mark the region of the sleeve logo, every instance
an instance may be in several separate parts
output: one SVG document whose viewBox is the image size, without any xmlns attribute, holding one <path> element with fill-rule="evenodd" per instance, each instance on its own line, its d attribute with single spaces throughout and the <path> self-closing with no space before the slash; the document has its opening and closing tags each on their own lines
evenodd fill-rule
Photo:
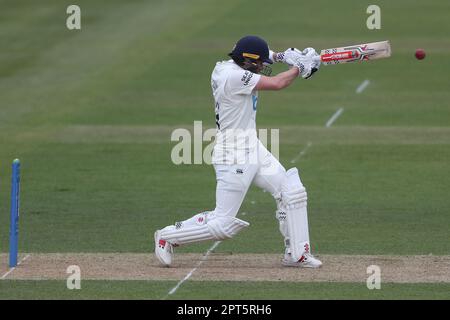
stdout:
<svg viewBox="0 0 450 320">
<path fill-rule="evenodd" d="M 245 71 L 242 78 L 241 79 L 241 80 L 246 87 L 249 83 L 253 75 L 254 74 L 248 71 Z"/>
</svg>

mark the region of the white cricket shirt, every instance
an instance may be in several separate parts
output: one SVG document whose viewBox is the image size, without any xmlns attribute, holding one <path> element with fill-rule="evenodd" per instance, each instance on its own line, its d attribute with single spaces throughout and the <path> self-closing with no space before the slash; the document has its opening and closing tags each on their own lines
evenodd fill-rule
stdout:
<svg viewBox="0 0 450 320">
<path fill-rule="evenodd" d="M 211 83 L 215 104 L 216 121 L 217 129 L 215 145 L 213 152 L 212 163 L 217 164 L 230 164 L 244 161 L 247 154 L 256 148 L 258 140 L 256 130 L 256 114 L 258 97 L 258 93 L 254 88 L 258 82 L 261 76 L 241 68 L 232 60 L 217 62 L 211 77 Z"/>
</svg>

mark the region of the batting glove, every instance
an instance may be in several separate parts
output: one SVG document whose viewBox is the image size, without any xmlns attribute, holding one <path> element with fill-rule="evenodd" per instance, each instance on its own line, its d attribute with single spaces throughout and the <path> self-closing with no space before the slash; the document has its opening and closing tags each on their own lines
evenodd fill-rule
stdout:
<svg viewBox="0 0 450 320">
<path fill-rule="evenodd" d="M 319 70 L 321 62 L 320 57 L 320 56 L 316 51 L 314 48 L 308 47 L 309 48 L 305 48 L 302 52 L 304 55 L 310 57 L 312 61 L 310 67 L 311 67 L 311 71 L 310 74 L 303 78 L 308 79 L 313 75 L 313 74 Z"/>
<path fill-rule="evenodd" d="M 295 48 L 290 48 L 284 52 L 284 56 L 283 58 L 285 63 L 291 66 L 296 66 L 299 70 L 299 76 L 303 77 L 304 79 L 308 79 L 312 74 L 318 70 L 317 63 L 314 59 L 314 52 L 304 51 L 308 53 L 306 55 L 301 51 Z"/>
</svg>

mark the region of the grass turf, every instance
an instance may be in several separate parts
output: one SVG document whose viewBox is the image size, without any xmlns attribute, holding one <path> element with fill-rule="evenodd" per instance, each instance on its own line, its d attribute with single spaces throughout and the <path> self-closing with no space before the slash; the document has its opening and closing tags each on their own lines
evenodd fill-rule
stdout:
<svg viewBox="0 0 450 320">
<path fill-rule="evenodd" d="M 0 251 L 7 252 L 10 164 L 16 156 L 22 160 L 20 251 L 27 252 L 151 252 L 153 230 L 214 206 L 214 170 L 208 166 L 175 166 L 170 161 L 170 127 L 189 127 L 195 119 L 204 121 L 204 127 L 214 127 L 214 118 L 209 76 L 215 62 L 224 58 L 236 40 L 245 34 L 261 34 L 276 51 L 290 46 L 323 48 L 389 39 L 393 48 L 392 58 L 371 63 L 324 67 L 309 81 L 298 81 L 282 92 L 262 92 L 259 99 L 257 123 L 261 128 L 281 128 L 281 162 L 287 167 L 309 141 L 312 148 L 298 161 L 303 181 L 308 189 L 312 247 L 320 253 L 385 254 L 449 254 L 448 231 L 449 214 L 448 183 L 450 146 L 448 135 L 450 108 L 449 48 L 446 44 L 450 25 L 445 18 L 450 6 L 447 1 L 378 1 L 382 11 L 382 30 L 366 30 L 368 1 L 342 1 L 333 5 L 324 0 L 311 3 L 285 2 L 283 6 L 260 6 L 255 15 L 255 1 L 219 3 L 204 0 L 184 1 L 77 1 L 82 11 L 82 31 L 70 31 L 65 28 L 66 9 L 70 1 L 19 1 L 2 6 L 0 14 L 0 45 L 5 48 L 0 55 Z M 274 216 L 275 205 L 269 195 L 252 188 L 241 210 L 253 226 L 236 238 L 222 244 L 218 250 L 240 252 L 280 252 L 282 243 Z M 331 128 L 325 129 L 324 124 L 339 107 L 345 110 Z M 412 56 L 416 47 L 424 47 L 428 58 L 419 62 Z M 205 251 L 209 243 L 179 249 L 182 253 Z M 366 78 L 372 82 L 362 94 L 355 94 L 356 87 Z M 282 65 L 274 65 L 274 74 L 284 69 Z M 300 11 L 315 13 L 298 16 Z M 310 125 L 320 129 L 308 132 Z"/>
<path fill-rule="evenodd" d="M 65 281 L 14 281 L 6 280 L 0 282 L 0 299 L 149 299 L 158 300 L 162 299 L 173 300 L 224 300 L 235 299 L 260 300 L 333 299 L 341 300 L 366 299 L 370 300 L 381 299 L 393 300 L 402 299 L 414 299 L 437 300 L 448 299 L 449 284 L 382 284 L 380 289 L 369 290 L 365 284 L 347 283 L 297 283 L 275 282 L 212 282 L 206 281 L 186 283 L 172 295 L 167 294 L 176 284 L 175 282 L 149 281 L 94 281 L 90 280 L 82 281 L 80 290 L 68 290 Z"/>
</svg>

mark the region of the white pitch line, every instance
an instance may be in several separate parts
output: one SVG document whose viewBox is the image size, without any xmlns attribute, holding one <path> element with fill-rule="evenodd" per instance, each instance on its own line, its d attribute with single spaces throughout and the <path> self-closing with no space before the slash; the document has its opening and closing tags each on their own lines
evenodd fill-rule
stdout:
<svg viewBox="0 0 450 320">
<path fill-rule="evenodd" d="M 334 122 L 342 113 L 344 110 L 343 108 L 339 108 L 331 118 L 326 122 L 325 127 L 330 127 Z"/>
<path fill-rule="evenodd" d="M 196 267 L 191 270 L 175 287 L 170 290 L 164 299 L 168 297 L 170 295 L 174 294 L 182 284 L 190 278 L 194 273 L 207 259 L 209 255 L 221 242 L 222 241 L 216 241 L 213 245 L 206 253 L 199 262 L 196 266 Z"/>
<path fill-rule="evenodd" d="M 311 146 L 312 144 L 312 142 L 308 142 L 307 144 L 299 153 L 292 161 L 291 159 L 291 163 L 294 163 L 300 159 L 306 152 Z"/>
<path fill-rule="evenodd" d="M 365 80 L 357 87 L 356 92 L 358 94 L 362 93 L 367 87 L 370 83 L 371 82 L 367 79 Z"/>
<path fill-rule="evenodd" d="M 344 110 L 343 108 L 339 108 L 327 122 L 325 125 L 325 127 L 330 127 L 333 123 L 340 115 Z M 299 153 L 291 162 L 292 164 L 297 162 L 306 152 L 312 145 L 312 142 L 309 141 L 305 147 Z"/>
<path fill-rule="evenodd" d="M 17 268 L 15 267 L 12 268 L 1 277 L 0 279 L 3 280 Z M 26 255 L 23 259 L 18 262 L 17 266 L 18 266 L 22 263 L 31 256 L 30 255 L 29 253 L 28 255 Z"/>
</svg>

